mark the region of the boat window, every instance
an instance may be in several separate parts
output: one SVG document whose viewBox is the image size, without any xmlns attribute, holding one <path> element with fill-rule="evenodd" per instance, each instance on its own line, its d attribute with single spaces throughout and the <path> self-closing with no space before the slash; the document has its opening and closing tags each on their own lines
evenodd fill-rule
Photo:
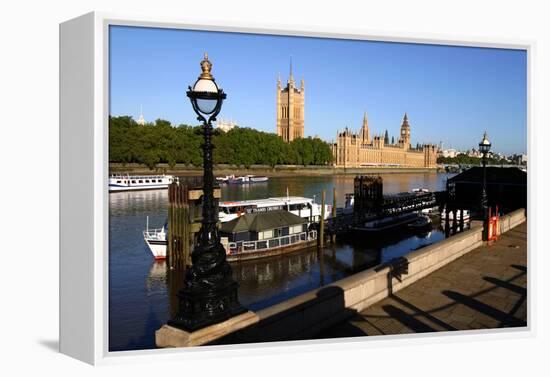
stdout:
<svg viewBox="0 0 550 377">
<path fill-rule="evenodd" d="M 145 183 L 149 183 L 149 180 L 145 180 Z"/>
<path fill-rule="evenodd" d="M 143 180 L 139 180 L 138 183 L 143 183 Z"/>
<path fill-rule="evenodd" d="M 121 181 L 119 180 L 117 180 L 116 183 L 121 183 Z"/>
<path fill-rule="evenodd" d="M 259 232 L 258 235 L 258 239 L 260 240 L 269 239 L 273 238 L 273 230 L 266 230 L 268 231 Z"/>
<path fill-rule="evenodd" d="M 136 181 L 134 180 L 132 180 L 131 183 L 136 183 Z"/>
<path fill-rule="evenodd" d="M 298 225 L 290 227 L 289 232 L 291 234 L 301 233 L 302 229 L 302 225 Z"/>
</svg>

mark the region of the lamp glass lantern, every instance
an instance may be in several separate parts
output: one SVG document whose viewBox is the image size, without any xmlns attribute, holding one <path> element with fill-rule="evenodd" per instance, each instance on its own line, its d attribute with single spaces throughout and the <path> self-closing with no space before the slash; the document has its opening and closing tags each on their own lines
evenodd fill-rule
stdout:
<svg viewBox="0 0 550 377">
<path fill-rule="evenodd" d="M 201 74 L 193 86 L 189 88 L 187 95 L 190 99 L 194 110 L 203 121 L 207 121 L 206 117 L 209 117 L 208 121 L 213 120 L 220 110 L 222 103 L 226 96 L 222 89 L 218 87 L 211 73 L 212 65 L 208 59 L 208 55 L 206 53 L 201 64 L 202 73 Z"/>
<path fill-rule="evenodd" d="M 479 149 L 480 151 L 484 156 L 487 155 L 490 150 L 491 146 L 491 144 L 487 136 L 487 133 L 485 132 L 482 140 L 479 144 Z"/>
</svg>

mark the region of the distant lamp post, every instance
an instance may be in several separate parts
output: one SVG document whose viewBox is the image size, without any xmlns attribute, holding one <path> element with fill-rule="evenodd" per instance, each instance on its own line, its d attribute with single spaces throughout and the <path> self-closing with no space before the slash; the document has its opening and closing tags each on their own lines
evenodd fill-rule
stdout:
<svg viewBox="0 0 550 377">
<path fill-rule="evenodd" d="M 479 150 L 482 154 L 482 185 L 481 202 L 481 206 L 483 213 L 484 221 L 487 217 L 488 204 L 486 188 L 486 176 L 487 154 L 490 152 L 491 144 L 487 136 L 487 133 L 485 132 L 482 140 L 479 144 Z"/>
<path fill-rule="evenodd" d="M 217 85 L 211 73 L 212 65 L 206 53 L 200 64 L 202 72 L 192 88 L 190 86 L 187 94 L 197 115 L 197 119 L 203 123 L 203 181 L 202 222 L 198 237 L 197 244 L 191 254 L 192 266 L 186 270 L 184 288 L 178 292 L 179 306 L 177 315 L 167 323 L 187 331 L 193 331 L 225 320 L 231 317 L 246 312 L 245 308 L 240 305 L 237 294 L 238 284 L 233 280 L 231 267 L 226 259 L 226 251 L 220 242 L 220 238 L 217 227 L 218 215 L 214 199 L 214 183 L 212 153 L 213 147 L 211 140 L 213 132 L 212 121 L 215 121 L 226 95 Z"/>
</svg>

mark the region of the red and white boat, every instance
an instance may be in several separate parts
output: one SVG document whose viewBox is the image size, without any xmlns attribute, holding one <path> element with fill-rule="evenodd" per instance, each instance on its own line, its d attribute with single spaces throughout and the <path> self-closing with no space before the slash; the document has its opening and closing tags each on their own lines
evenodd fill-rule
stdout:
<svg viewBox="0 0 550 377">
<path fill-rule="evenodd" d="M 161 228 L 153 229 L 149 229 L 149 219 L 147 216 L 147 224 L 146 228 L 143 232 L 144 239 L 151 252 L 153 256 L 156 260 L 161 260 L 166 258 L 167 240 L 167 227 L 166 225 Z"/>
</svg>

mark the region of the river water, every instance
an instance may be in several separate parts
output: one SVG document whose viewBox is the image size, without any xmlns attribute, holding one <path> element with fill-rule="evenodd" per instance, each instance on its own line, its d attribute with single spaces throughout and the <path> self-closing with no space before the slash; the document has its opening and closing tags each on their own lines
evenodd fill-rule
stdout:
<svg viewBox="0 0 550 377">
<path fill-rule="evenodd" d="M 174 307 L 174 283 L 168 283 L 178 279 L 167 279 L 166 262 L 153 259 L 142 237 L 148 215 L 150 227 L 160 227 L 166 222 L 168 201 L 167 190 L 109 193 L 110 214 L 109 219 L 109 351 L 132 350 L 154 348 L 154 332 L 168 320 Z M 350 275 L 444 238 L 440 229 L 422 235 L 400 234 L 389 240 L 374 239 L 357 242 L 338 242 L 318 252 L 315 248 L 276 257 L 232 264 L 234 278 L 239 284 L 239 299 L 244 306 L 252 310 L 258 310 Z M 348 175 L 309 177 L 273 177 L 268 182 L 249 185 L 231 185 L 222 187 L 222 200 L 254 199 L 275 196 L 286 196 L 287 188 L 290 195 L 315 198 L 319 203 L 322 190 L 326 190 L 327 203 L 332 204 L 333 186 L 337 191 L 337 203 L 339 207 L 344 205 L 344 193 L 352 193 L 354 176 Z M 414 188 L 427 188 L 431 190 L 444 190 L 448 174 L 416 173 L 412 174 L 382 174 L 385 194 L 409 191 Z"/>
</svg>

